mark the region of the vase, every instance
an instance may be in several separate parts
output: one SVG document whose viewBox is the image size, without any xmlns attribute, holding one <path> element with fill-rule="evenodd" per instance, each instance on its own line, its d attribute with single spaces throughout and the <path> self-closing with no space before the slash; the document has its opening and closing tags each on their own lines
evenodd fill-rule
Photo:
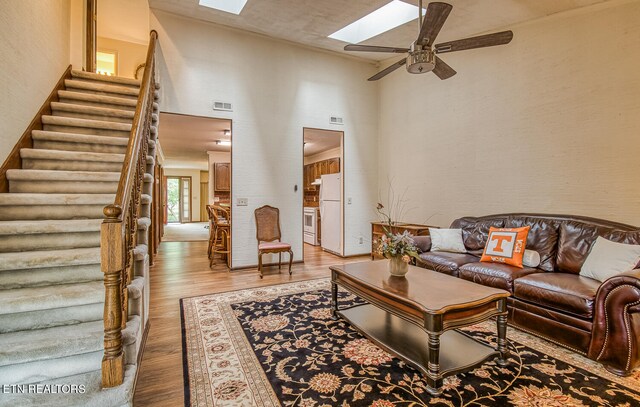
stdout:
<svg viewBox="0 0 640 407">
<path fill-rule="evenodd" d="M 389 265 L 389 271 L 391 275 L 396 276 L 404 276 L 408 271 L 408 263 L 403 261 L 401 256 L 395 256 L 390 258 Z"/>
</svg>

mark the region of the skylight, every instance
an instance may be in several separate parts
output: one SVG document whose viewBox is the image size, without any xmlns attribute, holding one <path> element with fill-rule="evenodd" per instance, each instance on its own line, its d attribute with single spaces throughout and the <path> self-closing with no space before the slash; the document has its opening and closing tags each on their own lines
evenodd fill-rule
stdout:
<svg viewBox="0 0 640 407">
<path fill-rule="evenodd" d="M 352 23 L 334 33 L 328 36 L 331 38 L 350 43 L 358 43 L 390 30 L 408 22 L 418 18 L 418 7 L 399 0 L 393 0 L 393 1 Z M 423 16 L 425 12 L 423 9 Z"/>
<path fill-rule="evenodd" d="M 199 5 L 215 9 L 234 14 L 239 15 L 244 7 L 248 0 L 199 0 Z"/>
</svg>

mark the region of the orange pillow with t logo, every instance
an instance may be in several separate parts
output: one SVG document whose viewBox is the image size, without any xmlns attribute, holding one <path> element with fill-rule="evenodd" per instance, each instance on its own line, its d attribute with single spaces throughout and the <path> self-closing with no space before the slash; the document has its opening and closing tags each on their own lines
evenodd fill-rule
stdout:
<svg viewBox="0 0 640 407">
<path fill-rule="evenodd" d="M 497 228 L 491 227 L 489 231 L 488 238 L 483 254 L 481 258 L 481 262 L 492 262 L 508 264 L 516 267 L 523 268 L 523 257 L 528 234 L 530 226 L 518 228 Z"/>
</svg>

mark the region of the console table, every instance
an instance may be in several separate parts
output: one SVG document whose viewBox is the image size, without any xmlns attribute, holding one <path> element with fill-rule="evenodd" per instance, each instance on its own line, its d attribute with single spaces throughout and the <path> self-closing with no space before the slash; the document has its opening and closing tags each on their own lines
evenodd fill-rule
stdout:
<svg viewBox="0 0 640 407">
<path fill-rule="evenodd" d="M 405 223 L 395 223 L 390 229 L 390 232 L 394 234 L 407 231 L 414 236 L 429 236 L 429 227 L 436 228 L 436 226 L 432 226 L 419 224 Z M 380 239 L 384 233 L 384 228 L 389 229 L 388 223 L 380 222 L 372 222 L 371 243 L 371 256 L 372 260 L 382 259 L 383 257 L 377 254 L 376 251 Z"/>
</svg>

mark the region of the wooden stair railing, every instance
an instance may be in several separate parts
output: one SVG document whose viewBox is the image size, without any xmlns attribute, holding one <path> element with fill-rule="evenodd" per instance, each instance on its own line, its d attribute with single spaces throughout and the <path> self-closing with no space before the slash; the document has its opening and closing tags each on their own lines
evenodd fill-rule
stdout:
<svg viewBox="0 0 640 407">
<path fill-rule="evenodd" d="M 124 354 L 122 336 L 122 331 L 126 326 L 128 318 L 128 286 L 133 279 L 134 269 L 134 249 L 137 244 L 137 223 L 140 215 L 142 190 L 147 162 L 148 142 L 152 126 L 153 103 L 156 96 L 155 67 L 155 50 L 157 39 L 157 31 L 150 32 L 150 40 L 146 60 L 146 67 L 142 80 L 131 132 L 114 203 L 105 207 L 103 211 L 105 218 L 101 226 L 101 269 L 104 275 L 105 294 L 104 313 L 104 355 L 102 361 L 102 387 L 113 387 L 122 384 L 124 379 Z"/>
</svg>

